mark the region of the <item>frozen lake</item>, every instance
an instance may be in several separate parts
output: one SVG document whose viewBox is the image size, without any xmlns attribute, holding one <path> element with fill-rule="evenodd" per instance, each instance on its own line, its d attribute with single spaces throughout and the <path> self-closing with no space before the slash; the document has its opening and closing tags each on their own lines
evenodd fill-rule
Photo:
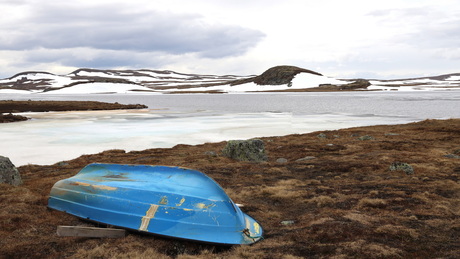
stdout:
<svg viewBox="0 0 460 259">
<path fill-rule="evenodd" d="M 432 91 L 428 92 L 350 92 L 328 93 L 273 93 L 209 95 L 203 94 L 171 95 L 132 94 L 92 95 L 57 95 L 35 94 L 21 95 L 5 94 L 0 96 L 4 100 L 91 100 L 129 104 L 134 103 L 147 104 L 149 109 L 137 111 L 90 111 L 68 112 L 30 113 L 24 114 L 33 119 L 25 122 L 0 124 L 0 155 L 9 157 L 16 166 L 27 164 L 50 164 L 109 149 L 139 150 L 161 147 L 171 147 L 177 144 L 196 144 L 233 139 L 243 139 L 266 136 L 275 136 L 369 125 L 406 123 L 428 119 L 460 118 L 460 91 Z"/>
</svg>

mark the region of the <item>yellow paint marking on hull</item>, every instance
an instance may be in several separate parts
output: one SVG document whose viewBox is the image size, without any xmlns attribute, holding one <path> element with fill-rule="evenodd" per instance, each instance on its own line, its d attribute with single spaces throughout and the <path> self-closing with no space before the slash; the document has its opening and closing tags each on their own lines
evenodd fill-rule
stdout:
<svg viewBox="0 0 460 259">
<path fill-rule="evenodd" d="M 159 202 L 159 204 L 166 205 L 168 204 L 168 197 L 167 196 L 163 196 Z"/>
<path fill-rule="evenodd" d="M 178 204 L 176 204 L 177 207 L 181 206 L 185 201 L 185 198 L 182 198 Z"/>
<path fill-rule="evenodd" d="M 212 203 L 208 205 L 207 205 L 203 203 L 198 203 L 194 205 L 196 208 L 201 209 L 207 209 L 211 208 L 215 206 L 216 205 Z"/>
<path fill-rule="evenodd" d="M 76 185 L 87 186 L 91 186 L 91 184 L 82 182 L 75 182 Z"/>
<path fill-rule="evenodd" d="M 80 182 L 76 182 L 74 183 L 81 186 L 92 187 L 97 189 L 108 190 L 115 190 L 118 188 L 109 186 L 103 185 L 93 185 L 88 183 Z"/>
<path fill-rule="evenodd" d="M 154 204 L 152 204 L 146 212 L 146 215 L 142 217 L 141 224 L 139 228 L 139 230 L 143 231 L 147 231 L 147 229 L 149 225 L 151 219 L 154 218 L 159 206 Z"/>
<path fill-rule="evenodd" d="M 255 233 L 258 234 L 260 234 L 260 225 L 256 222 L 253 223 Z"/>
</svg>

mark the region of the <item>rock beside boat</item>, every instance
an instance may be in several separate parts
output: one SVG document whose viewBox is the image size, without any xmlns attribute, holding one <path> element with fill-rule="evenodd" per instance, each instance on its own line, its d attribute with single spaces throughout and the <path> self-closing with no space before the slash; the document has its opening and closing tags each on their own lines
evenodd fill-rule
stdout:
<svg viewBox="0 0 460 259">
<path fill-rule="evenodd" d="M 19 172 L 12 162 L 11 162 L 9 158 L 7 157 L 0 156 L 0 183 L 5 183 L 17 186 L 23 183 Z"/>
<path fill-rule="evenodd" d="M 261 139 L 251 139 L 249 140 L 234 140 L 228 141 L 222 152 L 224 156 L 240 161 L 262 162 L 268 160 L 265 150 L 264 143 Z"/>
</svg>

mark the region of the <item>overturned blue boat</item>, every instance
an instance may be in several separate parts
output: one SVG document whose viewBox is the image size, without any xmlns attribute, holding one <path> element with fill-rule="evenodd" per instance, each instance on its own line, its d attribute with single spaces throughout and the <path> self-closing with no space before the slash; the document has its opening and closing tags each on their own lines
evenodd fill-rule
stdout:
<svg viewBox="0 0 460 259">
<path fill-rule="evenodd" d="M 263 230 L 257 221 L 242 212 L 215 181 L 199 171 L 177 167 L 137 165 L 101 164 L 90 164 L 84 168 L 75 176 L 59 181 L 52 187 L 48 203 L 49 208 L 61 211 L 86 219 L 114 226 L 170 237 L 224 245 L 252 244 L 262 239 Z"/>
</svg>

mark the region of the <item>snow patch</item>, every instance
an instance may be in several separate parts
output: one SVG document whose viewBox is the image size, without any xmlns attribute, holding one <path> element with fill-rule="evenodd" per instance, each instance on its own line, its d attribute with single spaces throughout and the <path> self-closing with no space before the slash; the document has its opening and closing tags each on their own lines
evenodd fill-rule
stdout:
<svg viewBox="0 0 460 259">
<path fill-rule="evenodd" d="M 85 94 L 106 93 L 132 93 L 138 91 L 152 91 L 152 89 L 145 87 L 137 85 L 132 84 L 110 83 L 87 83 L 83 84 L 79 84 L 71 87 L 68 87 L 48 92 L 45 94 Z"/>
<path fill-rule="evenodd" d="M 235 85 L 228 85 L 230 84 L 208 87 L 198 87 L 194 88 L 182 89 L 175 88 L 166 90 L 168 92 L 178 92 L 185 91 L 189 92 L 198 91 L 216 91 L 232 93 L 241 92 L 249 92 L 272 91 L 276 91 L 294 89 L 301 89 L 318 87 L 321 84 L 345 84 L 349 82 L 312 74 L 308 73 L 300 73 L 295 76 L 290 87 L 288 84 L 276 85 L 258 85 L 253 82 L 243 84 Z"/>
<path fill-rule="evenodd" d="M 33 92 L 25 90 L 9 89 L 0 89 L 0 94 L 29 94 Z"/>
<path fill-rule="evenodd" d="M 444 80 L 448 81 L 460 81 L 460 76 L 450 76 L 450 77 Z"/>
</svg>

